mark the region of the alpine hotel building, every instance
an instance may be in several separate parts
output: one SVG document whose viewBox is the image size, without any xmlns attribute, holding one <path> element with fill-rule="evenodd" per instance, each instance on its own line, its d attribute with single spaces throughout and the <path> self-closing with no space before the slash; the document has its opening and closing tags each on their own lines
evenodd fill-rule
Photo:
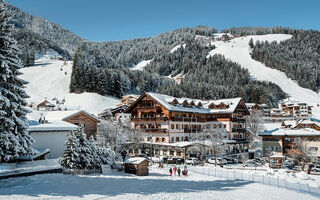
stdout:
<svg viewBox="0 0 320 200">
<path fill-rule="evenodd" d="M 125 112 L 131 113 L 131 128 L 144 130 L 147 134 L 145 138 L 145 143 L 161 146 L 178 146 L 189 141 L 191 136 L 201 131 L 205 126 L 213 126 L 213 128 L 223 129 L 228 132 L 228 142 L 230 151 L 236 153 L 247 150 L 248 136 L 246 132 L 246 117 L 249 113 L 244 101 L 240 98 L 236 98 L 216 100 L 201 100 L 185 98 L 176 98 L 171 96 L 155 93 L 147 92 L 139 97 L 134 103 L 129 106 Z"/>
</svg>

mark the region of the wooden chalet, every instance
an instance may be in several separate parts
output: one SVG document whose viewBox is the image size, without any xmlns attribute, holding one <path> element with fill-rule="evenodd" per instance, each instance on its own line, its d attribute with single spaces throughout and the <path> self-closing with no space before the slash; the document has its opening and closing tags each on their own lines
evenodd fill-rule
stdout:
<svg viewBox="0 0 320 200">
<path fill-rule="evenodd" d="M 37 110 L 46 111 L 52 111 L 55 107 L 55 105 L 46 100 L 44 100 L 44 101 L 38 104 L 37 106 Z"/>
<path fill-rule="evenodd" d="M 78 126 L 82 124 L 84 125 L 85 131 L 87 137 L 94 136 L 95 138 L 97 131 L 97 124 L 100 122 L 98 118 L 93 115 L 88 113 L 88 112 L 81 110 L 73 110 L 71 111 L 56 111 L 48 112 L 46 116 L 45 117 L 46 120 L 53 121 L 64 121 Z"/>
<path fill-rule="evenodd" d="M 225 130 L 229 133 L 229 140 L 232 140 L 234 151 L 243 151 L 246 147 L 247 142 L 246 123 L 246 116 L 250 114 L 244 102 L 241 98 L 214 100 L 201 100 L 185 98 L 176 98 L 171 96 L 155 93 L 148 92 L 140 96 L 125 112 L 131 113 L 131 128 L 140 129 L 145 130 L 148 134 L 145 138 L 145 142 L 160 143 L 173 143 L 185 141 L 189 141 L 190 137 L 208 126 L 213 126 L 213 127 Z"/>
</svg>

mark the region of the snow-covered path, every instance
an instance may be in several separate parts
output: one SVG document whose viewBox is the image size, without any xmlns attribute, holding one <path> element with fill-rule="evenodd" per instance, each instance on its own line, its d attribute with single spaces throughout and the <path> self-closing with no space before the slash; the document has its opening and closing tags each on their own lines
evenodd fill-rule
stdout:
<svg viewBox="0 0 320 200">
<path fill-rule="evenodd" d="M 258 80 L 274 82 L 276 84 L 285 92 L 290 95 L 290 97 L 299 101 L 306 102 L 311 105 L 314 106 L 313 111 L 314 116 L 320 119 L 320 108 L 315 106 L 320 103 L 320 96 L 315 92 L 311 90 L 300 87 L 297 83 L 290 79 L 282 72 L 278 70 L 266 67 L 263 63 L 256 61 L 252 59 L 249 53 L 249 40 L 252 38 L 254 42 L 258 40 L 263 41 L 277 41 L 277 42 L 289 39 L 293 36 L 285 34 L 269 34 L 267 35 L 258 35 L 242 37 L 233 39 L 229 42 L 225 42 L 219 41 L 213 43 L 217 48 L 209 52 L 209 56 L 216 54 L 222 54 L 228 59 L 239 64 L 243 67 L 248 69 L 252 77 Z"/>
<path fill-rule="evenodd" d="M 30 98 L 26 100 L 30 103 L 33 102 L 38 103 L 42 102 L 45 98 L 53 103 L 52 99 L 57 97 L 59 101 L 65 98 L 65 107 L 72 109 L 83 109 L 91 113 L 96 114 L 100 113 L 105 109 L 116 105 L 121 102 L 113 97 L 108 97 L 100 95 L 95 93 L 91 93 L 73 94 L 69 93 L 69 86 L 71 78 L 72 68 L 72 61 L 67 61 L 67 65 L 64 65 L 64 61 L 58 60 L 51 60 L 45 56 L 36 61 L 35 66 L 25 68 L 21 69 L 22 74 L 20 78 L 21 78 L 29 82 L 26 88 L 26 91 Z"/>
<path fill-rule="evenodd" d="M 66 199 L 70 200 L 75 199 L 128 199 L 135 200 L 154 199 L 159 200 L 164 199 L 168 200 L 191 199 L 193 200 L 198 199 L 222 200 L 226 199 L 249 200 L 267 200 L 275 199 L 290 200 L 307 199 L 309 200 L 318 199 L 312 196 L 274 187 L 253 183 L 249 181 L 229 180 L 196 174 L 190 173 L 188 177 L 171 177 L 167 175 L 167 170 L 155 168 L 151 168 L 149 176 L 139 177 L 115 171 L 114 174 L 109 176 L 105 175 L 79 176 L 58 174 L 45 174 L 22 178 L 13 178 L 5 180 L 0 180 L 0 199 Z"/>
</svg>

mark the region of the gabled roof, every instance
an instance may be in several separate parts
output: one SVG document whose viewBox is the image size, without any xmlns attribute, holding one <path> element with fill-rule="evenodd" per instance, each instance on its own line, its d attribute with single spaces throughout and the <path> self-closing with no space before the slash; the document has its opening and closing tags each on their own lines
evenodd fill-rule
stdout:
<svg viewBox="0 0 320 200">
<path fill-rule="evenodd" d="M 37 107 L 55 107 L 55 105 L 46 100 L 42 102 L 37 105 Z"/>
<path fill-rule="evenodd" d="M 167 109 L 168 110 L 174 112 L 188 112 L 206 114 L 230 113 L 234 113 L 236 108 L 242 100 L 241 98 L 219 99 L 221 100 L 202 100 L 186 98 L 178 98 L 167 95 L 156 93 L 150 92 L 148 92 L 143 95 L 141 95 L 139 99 L 130 106 L 125 112 L 129 112 L 131 108 L 132 108 L 146 95 L 152 98 Z M 192 107 L 184 107 L 181 105 L 183 102 L 187 102 L 190 104 L 192 101 L 196 104 Z M 214 108 L 210 109 L 209 106 L 211 104 L 220 105 L 226 105 L 226 108 Z M 173 105 L 172 102 L 175 98 L 180 104 Z M 195 106 L 200 103 L 204 106 L 200 107 Z"/>
<path fill-rule="evenodd" d="M 70 110 L 68 111 L 51 111 L 46 114 L 45 119 L 50 121 L 54 121 L 65 120 L 69 118 L 79 114 L 82 113 L 89 117 L 98 122 L 100 121 L 97 117 L 83 110 Z"/>
</svg>

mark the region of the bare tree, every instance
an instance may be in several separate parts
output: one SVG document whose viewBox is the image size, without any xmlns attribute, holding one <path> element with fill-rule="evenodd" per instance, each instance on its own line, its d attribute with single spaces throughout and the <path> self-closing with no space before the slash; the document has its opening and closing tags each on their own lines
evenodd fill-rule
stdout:
<svg viewBox="0 0 320 200">
<path fill-rule="evenodd" d="M 101 120 L 98 126 L 97 143 L 101 146 L 110 148 L 114 151 L 118 153 L 119 153 L 122 149 L 123 144 L 127 142 L 129 139 L 130 134 L 129 130 L 124 129 L 118 122 L 114 121 Z"/>
<path fill-rule="evenodd" d="M 310 149 L 309 145 L 309 141 L 307 141 L 307 139 L 301 137 L 297 137 L 296 139 L 295 137 L 291 143 L 291 149 L 288 150 L 287 155 L 297 160 L 301 163 L 301 167 L 302 171 L 304 171 L 305 165 L 309 157 L 310 159 L 318 157 L 316 155 L 316 151 L 312 149 Z"/>
<path fill-rule="evenodd" d="M 261 143 L 262 145 L 261 137 L 258 136 L 258 134 L 261 130 L 262 132 L 264 127 L 263 122 L 263 112 L 262 110 L 254 109 L 250 112 L 250 114 L 247 118 L 247 128 L 249 135 L 249 149 L 257 150 L 255 149 L 261 149 Z"/>
<path fill-rule="evenodd" d="M 196 145 L 200 147 L 205 147 L 213 152 L 215 157 L 215 165 L 217 165 L 217 158 L 218 154 L 220 154 L 225 153 L 227 148 L 226 141 L 228 139 L 228 135 L 226 130 L 221 128 L 216 128 L 213 126 L 209 125 L 209 126 L 203 129 L 204 130 L 198 133 L 192 138 L 192 142 Z"/>
</svg>

